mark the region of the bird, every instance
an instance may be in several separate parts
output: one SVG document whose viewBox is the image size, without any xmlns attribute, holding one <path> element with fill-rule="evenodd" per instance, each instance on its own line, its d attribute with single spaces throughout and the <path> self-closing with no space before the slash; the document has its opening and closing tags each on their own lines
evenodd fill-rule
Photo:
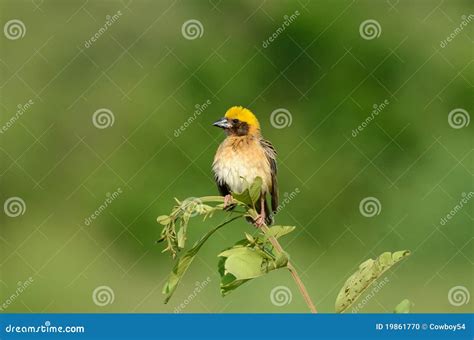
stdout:
<svg viewBox="0 0 474 340">
<path fill-rule="evenodd" d="M 273 224 L 273 216 L 277 212 L 278 202 L 277 165 L 276 159 L 277 152 L 271 143 L 262 137 L 259 121 L 250 110 L 241 106 L 234 106 L 227 110 L 224 116 L 212 124 L 224 130 L 226 137 L 217 149 L 212 166 L 215 182 L 220 193 L 224 198 L 224 208 L 232 205 L 232 193 L 240 193 L 259 176 L 262 180 L 261 193 L 255 208 L 259 216 L 252 222 L 256 227 L 260 227 L 264 224 L 269 225 Z M 267 194 L 271 196 L 271 213 L 267 201 Z"/>
</svg>

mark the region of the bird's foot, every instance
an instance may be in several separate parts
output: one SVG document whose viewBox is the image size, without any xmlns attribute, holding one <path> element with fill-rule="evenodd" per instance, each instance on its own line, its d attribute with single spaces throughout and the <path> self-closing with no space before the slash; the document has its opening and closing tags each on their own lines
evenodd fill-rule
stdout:
<svg viewBox="0 0 474 340">
<path fill-rule="evenodd" d="M 264 196 L 261 196 L 260 201 L 261 205 L 260 214 L 258 214 L 254 221 L 254 223 L 255 227 L 260 228 L 264 225 L 265 225 L 266 221 L 265 202 Z"/>
<path fill-rule="evenodd" d="M 254 221 L 254 223 L 255 227 L 260 228 L 266 223 L 266 217 L 265 213 L 262 213 L 258 215 Z"/>
<path fill-rule="evenodd" d="M 233 205 L 233 198 L 231 194 L 229 194 L 224 196 L 224 209 L 227 209 Z"/>
</svg>

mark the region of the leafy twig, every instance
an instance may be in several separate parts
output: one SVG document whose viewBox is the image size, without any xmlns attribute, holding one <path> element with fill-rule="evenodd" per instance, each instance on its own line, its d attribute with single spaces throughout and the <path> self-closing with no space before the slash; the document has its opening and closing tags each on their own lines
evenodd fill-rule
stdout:
<svg viewBox="0 0 474 340">
<path fill-rule="evenodd" d="M 296 269 L 290 261 L 288 256 L 277 239 L 291 232 L 296 228 L 292 226 L 275 226 L 269 227 L 265 223 L 260 227 L 261 234 L 253 236 L 245 233 L 245 239 L 239 241 L 219 254 L 218 270 L 221 277 L 220 287 L 223 297 L 246 282 L 280 268 L 288 268 L 304 300 L 312 313 L 317 313 L 316 308 Z M 205 218 L 212 217 L 215 211 L 225 211 L 223 196 L 204 196 L 206 197 L 188 199 L 182 202 L 176 199 L 177 204 L 173 208 L 170 215 L 161 215 L 156 219 L 163 227 L 159 241 L 167 244 L 166 250 L 175 258 L 180 251 L 184 249 L 187 237 L 187 228 L 190 218 L 199 215 Z M 210 230 L 183 255 L 178 259 L 163 288 L 163 292 L 166 296 L 165 303 L 169 301 L 179 283 L 200 249 L 214 232 L 233 221 L 240 218 L 246 218 L 255 221 L 259 215 L 255 209 L 256 203 L 260 197 L 261 179 L 257 178 L 248 188 L 241 193 L 233 193 L 233 203 L 232 213 L 239 215 L 228 219 Z M 336 312 L 342 312 L 354 303 L 368 287 L 374 283 L 383 273 L 395 264 L 408 256 L 410 252 L 406 250 L 392 253 L 388 252 L 383 253 L 376 260 L 370 259 L 362 263 L 356 272 L 348 278 L 338 295 L 336 302 Z M 396 307 L 395 312 L 408 312 L 411 304 L 408 300 L 404 300 Z"/>
<path fill-rule="evenodd" d="M 273 270 L 281 268 L 288 268 L 311 312 L 316 313 L 316 309 L 306 289 L 295 268 L 288 260 L 288 256 L 279 243 L 278 238 L 291 232 L 296 227 L 282 226 L 274 226 L 270 228 L 264 224 L 261 229 L 263 236 L 252 236 L 246 233 L 246 238 L 238 242 L 233 246 L 220 253 L 218 266 L 221 277 L 221 292 L 224 296 L 251 279 L 261 276 Z M 169 251 L 174 258 L 180 250 L 184 249 L 187 236 L 187 228 L 190 218 L 202 214 L 204 218 L 211 217 L 215 211 L 224 211 L 223 196 L 206 196 L 204 197 L 188 199 L 182 202 L 176 199 L 177 204 L 168 215 L 159 216 L 157 221 L 164 226 L 159 241 L 166 241 L 167 246 L 164 251 Z M 164 303 L 168 302 L 178 285 L 181 279 L 193 261 L 197 253 L 208 238 L 217 230 L 238 218 L 245 217 L 255 220 L 258 216 L 255 206 L 260 197 L 261 179 L 259 177 L 241 193 L 233 193 L 233 202 L 234 206 L 233 213 L 240 214 L 230 219 L 208 231 L 194 246 L 178 259 L 163 289 L 163 293 L 167 295 Z M 215 203 L 214 207 L 207 203 Z"/>
<path fill-rule="evenodd" d="M 281 268 L 288 268 L 304 300 L 312 313 L 317 313 L 316 308 L 296 269 L 290 261 L 288 256 L 277 239 L 295 230 L 294 226 L 275 226 L 269 227 L 264 224 L 260 228 L 261 234 L 253 236 L 245 233 L 245 238 L 218 254 L 219 259 L 218 270 L 221 277 L 220 287 L 223 297 L 249 280 L 262 276 L 271 271 Z M 191 217 L 201 215 L 204 219 L 212 217 L 215 211 L 225 211 L 223 196 L 206 196 L 204 197 L 188 199 L 182 202 L 176 199 L 177 204 L 173 208 L 170 215 L 161 215 L 156 219 L 163 227 L 159 241 L 167 244 L 164 250 L 168 252 L 175 258 L 179 252 L 185 248 L 187 236 L 187 227 Z M 200 249 L 214 232 L 233 221 L 240 218 L 255 220 L 258 216 L 255 206 L 260 197 L 261 179 L 257 178 L 243 193 L 233 193 L 233 203 L 232 214 L 238 215 L 228 219 L 210 230 L 197 242 L 178 259 L 163 288 L 163 292 L 166 296 L 165 303 L 169 301 L 179 283 Z M 372 284 L 387 270 L 396 263 L 408 256 L 410 252 L 405 250 L 392 253 L 386 251 L 375 260 L 370 259 L 362 263 L 354 274 L 348 278 L 338 295 L 336 302 L 336 312 L 343 312 Z M 396 313 L 400 310 L 407 311 L 409 306 L 404 300 L 396 309 Z"/>
</svg>

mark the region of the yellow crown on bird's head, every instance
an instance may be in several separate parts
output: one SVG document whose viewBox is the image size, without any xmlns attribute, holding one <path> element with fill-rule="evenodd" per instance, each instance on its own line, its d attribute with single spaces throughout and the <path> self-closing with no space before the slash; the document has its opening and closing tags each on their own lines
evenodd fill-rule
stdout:
<svg viewBox="0 0 474 340">
<path fill-rule="evenodd" d="M 250 110 L 241 106 L 234 106 L 227 110 L 225 117 L 226 118 L 230 120 L 234 119 L 238 119 L 239 121 L 247 123 L 251 129 L 260 130 L 260 125 L 257 118 L 256 117 Z"/>
</svg>

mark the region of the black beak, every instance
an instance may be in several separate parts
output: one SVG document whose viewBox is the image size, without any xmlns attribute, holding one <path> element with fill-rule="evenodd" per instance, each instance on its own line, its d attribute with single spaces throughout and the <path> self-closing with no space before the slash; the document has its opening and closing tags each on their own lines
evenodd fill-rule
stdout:
<svg viewBox="0 0 474 340">
<path fill-rule="evenodd" d="M 213 127 L 214 126 L 225 129 L 232 127 L 232 126 L 228 120 L 228 119 L 224 117 L 213 123 Z"/>
</svg>

